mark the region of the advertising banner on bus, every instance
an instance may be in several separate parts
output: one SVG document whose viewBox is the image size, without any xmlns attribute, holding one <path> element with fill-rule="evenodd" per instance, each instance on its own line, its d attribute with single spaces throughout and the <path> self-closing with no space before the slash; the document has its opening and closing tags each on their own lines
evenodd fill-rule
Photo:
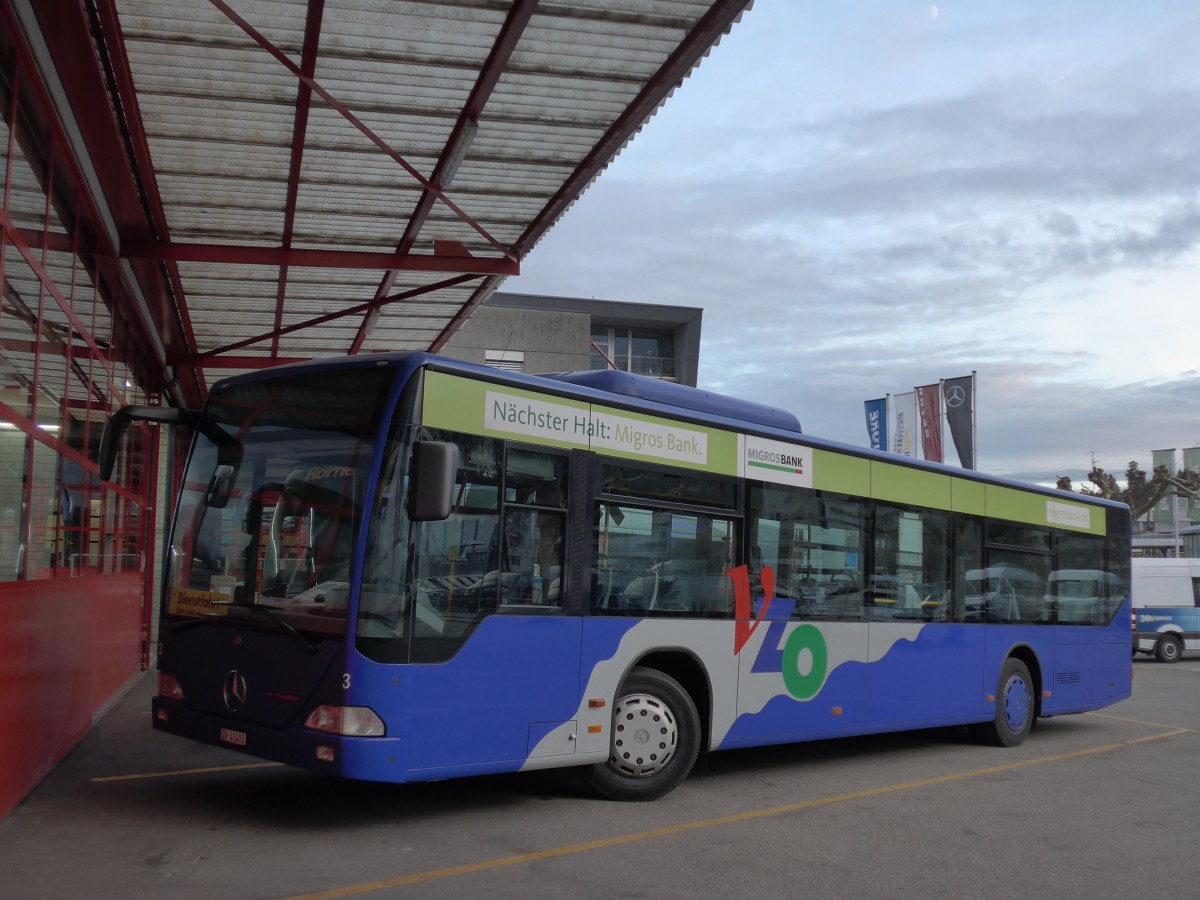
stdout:
<svg viewBox="0 0 1200 900">
<path fill-rule="evenodd" d="M 521 436 L 557 447 L 586 449 L 636 459 L 666 462 L 712 473 L 735 475 L 739 472 L 739 435 L 731 432 L 613 408 L 429 371 L 426 375 L 423 424 L 466 432 L 496 436 Z"/>
</svg>

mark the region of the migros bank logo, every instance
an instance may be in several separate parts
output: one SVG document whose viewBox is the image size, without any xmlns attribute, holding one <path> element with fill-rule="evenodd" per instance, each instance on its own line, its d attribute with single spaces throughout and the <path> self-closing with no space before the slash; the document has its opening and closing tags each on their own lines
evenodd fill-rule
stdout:
<svg viewBox="0 0 1200 900">
<path fill-rule="evenodd" d="M 765 566 L 761 569 L 762 601 L 756 617 L 753 613 L 749 569 L 744 565 L 727 571 L 734 587 L 735 615 L 734 654 L 739 655 L 757 629 L 767 620 L 767 631 L 751 669 L 755 673 L 780 673 L 789 694 L 799 700 L 810 700 L 818 694 L 828 674 L 828 649 L 824 636 L 815 625 L 804 623 L 797 626 L 783 639 L 795 600 L 774 597 L 775 573 L 771 567 Z M 767 618 L 773 606 L 776 614 L 774 618 Z"/>
<path fill-rule="evenodd" d="M 742 473 L 743 477 L 775 483 L 804 487 L 813 487 L 813 449 L 804 445 L 773 440 L 752 435 L 742 436 Z"/>
</svg>

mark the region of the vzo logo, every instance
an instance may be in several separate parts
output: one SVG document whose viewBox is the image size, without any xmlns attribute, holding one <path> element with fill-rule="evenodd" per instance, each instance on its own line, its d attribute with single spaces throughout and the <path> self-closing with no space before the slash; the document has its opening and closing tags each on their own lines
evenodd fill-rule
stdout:
<svg viewBox="0 0 1200 900">
<path fill-rule="evenodd" d="M 798 700 L 809 700 L 817 695 L 824 683 L 828 669 L 828 650 L 823 635 L 815 625 L 804 623 L 795 628 L 779 646 L 796 602 L 791 598 L 774 598 L 775 575 L 772 567 L 764 566 L 761 572 L 763 595 L 757 618 L 753 614 L 748 566 L 738 566 L 727 573 L 733 582 L 735 601 L 735 655 L 739 654 L 759 626 L 766 620 L 768 629 L 751 671 L 757 673 L 781 672 L 787 692 Z"/>
</svg>

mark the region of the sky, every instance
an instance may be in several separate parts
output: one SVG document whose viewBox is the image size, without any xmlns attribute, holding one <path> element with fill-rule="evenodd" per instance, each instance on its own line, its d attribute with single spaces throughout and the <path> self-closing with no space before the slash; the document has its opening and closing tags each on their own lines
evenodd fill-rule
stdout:
<svg viewBox="0 0 1200 900">
<path fill-rule="evenodd" d="M 1121 473 L 1132 459 L 1149 469 L 1152 450 L 1200 444 L 1200 3 L 989 0 L 758 0 L 585 194 L 529 255 L 504 291 L 702 307 L 699 387 L 793 411 L 807 433 L 867 447 L 863 401 L 977 371 L 977 469 L 1049 484 L 1064 474 L 1078 485 L 1094 463 Z M 947 462 L 958 463 L 947 433 Z"/>
</svg>

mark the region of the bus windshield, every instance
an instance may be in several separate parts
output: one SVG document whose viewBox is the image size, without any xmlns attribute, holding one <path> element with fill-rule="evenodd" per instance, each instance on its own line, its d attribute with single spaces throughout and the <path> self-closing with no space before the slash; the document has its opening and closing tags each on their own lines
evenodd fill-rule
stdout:
<svg viewBox="0 0 1200 900">
<path fill-rule="evenodd" d="M 176 629 L 187 623 L 237 622 L 331 637 L 344 635 L 352 576 L 351 563 L 367 479 L 391 369 L 379 367 L 338 373 L 335 378 L 309 374 L 231 385 L 215 391 L 205 409 L 183 481 L 168 558 L 164 611 Z"/>
</svg>

